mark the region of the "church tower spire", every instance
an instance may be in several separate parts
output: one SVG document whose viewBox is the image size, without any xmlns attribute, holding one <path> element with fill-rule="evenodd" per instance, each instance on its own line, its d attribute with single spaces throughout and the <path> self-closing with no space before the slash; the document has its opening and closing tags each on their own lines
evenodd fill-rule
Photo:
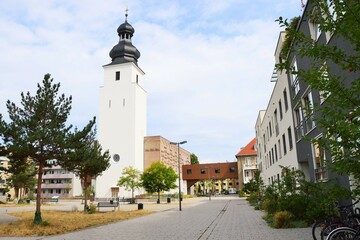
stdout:
<svg viewBox="0 0 360 240">
<path fill-rule="evenodd" d="M 111 63 L 103 66 L 104 70 L 104 85 L 100 88 L 99 101 L 98 128 L 98 139 L 103 149 L 108 150 L 111 156 L 110 167 L 96 178 L 95 187 L 96 196 L 109 198 L 126 197 L 131 197 L 131 192 L 122 187 L 117 186 L 118 181 L 124 168 L 131 166 L 141 171 L 144 169 L 144 137 L 146 136 L 147 114 L 147 94 L 144 85 L 144 73 L 137 63 L 140 53 L 132 44 L 131 39 L 135 31 L 133 27 L 127 22 L 128 15 L 126 10 L 125 18 L 125 22 L 118 27 L 119 42 L 110 50 Z"/>
<path fill-rule="evenodd" d="M 112 61 L 109 65 L 129 62 L 133 62 L 137 65 L 138 58 L 140 57 L 140 53 L 136 47 L 132 44 L 132 38 L 135 31 L 133 27 L 129 24 L 127 20 L 128 16 L 128 9 L 126 9 L 125 18 L 125 22 L 120 25 L 117 30 L 118 36 L 119 36 L 119 40 L 118 44 L 113 47 L 109 54 L 110 58 L 111 56 Z"/>
</svg>

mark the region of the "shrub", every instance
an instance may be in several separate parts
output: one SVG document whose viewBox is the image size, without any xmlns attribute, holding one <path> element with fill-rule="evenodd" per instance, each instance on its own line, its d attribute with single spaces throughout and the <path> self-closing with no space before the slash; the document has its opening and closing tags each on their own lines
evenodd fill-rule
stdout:
<svg viewBox="0 0 360 240">
<path fill-rule="evenodd" d="M 241 190 L 240 188 L 239 193 L 239 197 L 245 197 L 245 193 L 242 188 Z"/>
<path fill-rule="evenodd" d="M 262 209 L 263 209 L 268 212 L 266 213 L 273 214 L 278 211 L 278 203 L 276 199 L 265 199 L 262 204 Z"/>
<path fill-rule="evenodd" d="M 90 204 L 86 209 L 86 213 L 90 214 L 94 214 L 96 211 L 96 206 L 94 204 L 90 203 Z"/>
<path fill-rule="evenodd" d="M 291 224 L 292 214 L 290 212 L 286 211 L 279 211 L 281 212 L 276 212 L 274 215 L 274 222 L 273 224 L 274 228 L 287 228 L 291 226 Z"/>
</svg>

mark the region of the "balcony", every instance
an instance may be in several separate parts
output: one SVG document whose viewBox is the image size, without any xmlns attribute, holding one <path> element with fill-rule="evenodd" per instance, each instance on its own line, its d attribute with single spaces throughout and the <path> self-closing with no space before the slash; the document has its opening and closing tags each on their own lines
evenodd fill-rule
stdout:
<svg viewBox="0 0 360 240">
<path fill-rule="evenodd" d="M 315 170 L 315 178 L 316 182 L 321 182 L 326 181 L 328 180 L 328 176 L 326 167 L 321 167 L 316 169 Z"/>
<path fill-rule="evenodd" d="M 256 170 L 257 169 L 257 165 L 255 162 L 254 164 L 250 163 L 248 164 L 243 164 L 243 170 Z"/>
<path fill-rule="evenodd" d="M 67 174 L 49 174 L 43 175 L 43 178 L 41 179 L 72 179 L 74 175 L 75 174 L 71 174 L 69 173 Z"/>
<path fill-rule="evenodd" d="M 41 186 L 42 189 L 66 189 L 71 188 L 72 185 L 68 183 L 67 184 L 65 183 L 61 184 L 51 183 L 48 184 L 42 183 Z"/>
</svg>

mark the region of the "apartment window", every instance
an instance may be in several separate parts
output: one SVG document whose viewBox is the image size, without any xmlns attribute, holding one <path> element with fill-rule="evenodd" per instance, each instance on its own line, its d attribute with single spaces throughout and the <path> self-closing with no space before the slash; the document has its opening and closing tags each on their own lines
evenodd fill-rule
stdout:
<svg viewBox="0 0 360 240">
<path fill-rule="evenodd" d="M 115 79 L 116 81 L 120 80 L 120 71 L 116 71 L 115 74 Z"/>
<path fill-rule="evenodd" d="M 313 103 L 312 94 L 310 90 L 303 98 L 303 104 L 304 106 L 303 111 L 304 109 L 305 122 L 306 132 L 308 132 L 314 128 L 315 127 L 315 123 L 313 119 Z"/>
<path fill-rule="evenodd" d="M 314 143 L 313 146 L 313 157 L 315 169 L 315 177 L 317 181 L 322 181 L 327 179 L 326 163 L 325 154 L 325 149 L 321 147 L 318 143 Z"/>
<path fill-rule="evenodd" d="M 299 140 L 303 135 L 304 137 L 304 131 L 303 120 L 302 109 L 299 105 L 294 111 L 295 111 L 295 127 L 296 135 L 295 135 L 297 140 Z"/>
<path fill-rule="evenodd" d="M 274 111 L 274 115 L 275 129 L 275 133 L 277 137 L 279 134 L 279 126 L 278 122 L 277 109 Z"/>
<path fill-rule="evenodd" d="M 56 189 L 56 193 L 59 194 L 61 194 L 61 189 Z"/>
<path fill-rule="evenodd" d="M 309 26 L 310 30 L 311 38 L 316 41 L 318 40 L 321 34 L 321 31 L 319 22 L 319 18 L 321 18 L 321 13 L 318 8 L 314 7 L 314 8 L 310 16 Z"/>
<path fill-rule="evenodd" d="M 278 148 L 279 152 L 278 150 L 279 154 L 279 158 L 281 159 L 282 158 L 281 147 L 280 138 L 278 141 Z"/>
<path fill-rule="evenodd" d="M 136 82 L 138 85 L 139 78 L 138 74 L 137 76 L 136 74 Z"/>
<path fill-rule="evenodd" d="M 283 117 L 282 107 L 281 98 L 278 103 L 280 118 L 281 121 Z"/>
<path fill-rule="evenodd" d="M 235 171 L 235 167 L 233 166 L 229 168 L 230 173 L 236 172 Z"/>
<path fill-rule="evenodd" d="M 188 175 L 192 174 L 192 169 L 187 169 L 187 171 L 186 171 Z"/>
<path fill-rule="evenodd" d="M 275 162 L 274 153 L 274 149 L 273 148 L 271 149 L 272 157 L 273 165 Z"/>
<path fill-rule="evenodd" d="M 268 155 L 269 157 L 269 164 L 271 167 L 272 163 L 271 152 L 270 150 Z"/>
<path fill-rule="evenodd" d="M 289 148 L 291 151 L 293 147 L 292 136 L 291 127 L 289 127 L 288 130 L 288 138 L 289 144 Z"/>
<path fill-rule="evenodd" d="M 220 168 L 215 168 L 215 173 L 220 173 Z"/>
<path fill-rule="evenodd" d="M 287 92 L 285 88 L 283 92 L 284 101 L 285 109 L 285 113 L 287 111 L 289 106 L 288 107 L 288 103 Z"/>
<path fill-rule="evenodd" d="M 251 158 L 250 157 L 246 157 L 245 160 L 245 165 L 249 166 L 250 164 L 251 166 Z"/>
<path fill-rule="evenodd" d="M 297 73 L 298 73 L 298 68 L 296 58 L 294 58 L 292 65 L 291 78 L 292 84 L 292 88 L 294 92 L 294 97 L 299 93 L 300 89 L 299 81 Z"/>
<path fill-rule="evenodd" d="M 284 155 L 286 155 L 287 151 L 286 145 L 286 141 L 285 134 L 283 134 L 282 137 L 283 143 L 283 147 Z"/>
<path fill-rule="evenodd" d="M 205 174 L 206 172 L 205 168 L 203 168 L 200 170 L 201 174 Z"/>
<path fill-rule="evenodd" d="M 321 78 L 323 82 L 328 82 L 330 81 L 329 77 L 329 73 L 325 62 L 320 69 L 321 74 Z M 331 94 L 331 92 L 329 91 L 324 90 L 320 90 L 319 92 L 320 96 L 320 104 L 322 104 Z"/>
<path fill-rule="evenodd" d="M 271 122 L 269 122 L 269 129 L 270 136 L 271 138 L 272 134 Z"/>
<path fill-rule="evenodd" d="M 274 147 L 275 151 L 275 159 L 277 163 L 278 160 L 278 156 L 276 143 Z"/>
</svg>

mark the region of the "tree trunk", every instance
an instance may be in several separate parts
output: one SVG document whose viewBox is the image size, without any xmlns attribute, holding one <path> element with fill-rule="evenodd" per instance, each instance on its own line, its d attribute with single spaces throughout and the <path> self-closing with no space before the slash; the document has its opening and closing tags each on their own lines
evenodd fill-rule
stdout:
<svg viewBox="0 0 360 240">
<path fill-rule="evenodd" d="M 158 192 L 158 199 L 157 203 L 160 204 L 160 189 Z"/>
<path fill-rule="evenodd" d="M 84 181 L 84 212 L 86 212 L 88 207 L 87 206 L 87 192 L 88 186 L 87 179 L 85 176 Z"/>
<path fill-rule="evenodd" d="M 42 223 L 41 210 L 41 197 L 42 189 L 41 189 L 43 170 L 44 160 L 39 160 L 39 165 L 38 178 L 37 187 L 36 204 L 36 209 L 35 216 L 33 222 L 35 224 L 40 224 Z"/>
</svg>

